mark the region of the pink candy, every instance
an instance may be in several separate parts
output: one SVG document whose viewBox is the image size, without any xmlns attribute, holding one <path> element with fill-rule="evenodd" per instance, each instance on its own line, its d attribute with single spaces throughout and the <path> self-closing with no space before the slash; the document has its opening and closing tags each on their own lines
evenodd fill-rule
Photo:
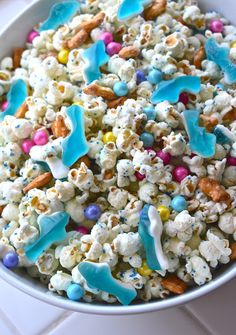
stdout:
<svg viewBox="0 0 236 335">
<path fill-rule="evenodd" d="M 186 168 L 182 166 L 177 166 L 177 168 L 176 166 L 172 172 L 172 175 L 175 181 L 179 182 L 179 183 L 190 174 L 190 171 Z"/>
<path fill-rule="evenodd" d="M 106 50 L 109 56 L 112 56 L 119 53 L 119 52 L 122 48 L 122 45 L 120 43 L 114 42 L 112 42 L 108 44 L 106 48 Z"/>
<path fill-rule="evenodd" d="M 28 34 L 27 38 L 27 42 L 30 43 L 32 43 L 34 39 L 38 36 L 39 36 L 39 33 L 33 30 Z"/>
<path fill-rule="evenodd" d="M 229 156 L 227 159 L 227 164 L 230 166 L 236 166 L 236 158 L 235 157 Z"/>
<path fill-rule="evenodd" d="M 1 108 L 3 113 L 7 108 L 8 106 L 8 101 L 7 100 L 3 102 Z"/>
<path fill-rule="evenodd" d="M 169 153 L 165 152 L 162 150 L 161 150 L 157 152 L 156 155 L 158 157 L 163 160 L 164 165 L 168 165 L 169 164 L 171 159 L 171 155 Z"/>
<path fill-rule="evenodd" d="M 216 20 L 212 20 L 209 27 L 210 27 L 210 30 L 214 33 L 222 33 L 224 28 L 224 25 L 222 21 L 218 19 L 214 19 Z"/>
<path fill-rule="evenodd" d="M 113 42 L 113 37 L 112 33 L 108 32 L 105 32 L 101 34 L 99 38 L 99 40 L 102 40 L 105 44 L 106 45 L 107 45 L 112 42 Z"/>
<path fill-rule="evenodd" d="M 22 152 L 23 151 L 25 154 L 29 154 L 30 151 L 33 146 L 35 146 L 35 145 L 34 141 L 30 139 L 27 139 L 23 141 L 21 145 Z"/>
<path fill-rule="evenodd" d="M 78 226 L 76 229 L 76 231 L 80 233 L 85 235 L 88 234 L 89 234 L 89 229 L 87 227 L 83 226 Z"/>
<path fill-rule="evenodd" d="M 40 130 L 36 132 L 33 137 L 33 140 L 36 145 L 45 145 L 48 141 L 48 135 L 46 131 L 44 130 Z"/>
<path fill-rule="evenodd" d="M 145 179 L 145 175 L 143 175 L 137 171 L 136 170 L 135 175 L 138 181 L 141 181 Z"/>
<path fill-rule="evenodd" d="M 188 94 L 184 92 L 182 92 L 179 97 L 179 102 L 183 103 L 184 105 L 188 105 L 187 104 L 189 100 Z"/>
</svg>

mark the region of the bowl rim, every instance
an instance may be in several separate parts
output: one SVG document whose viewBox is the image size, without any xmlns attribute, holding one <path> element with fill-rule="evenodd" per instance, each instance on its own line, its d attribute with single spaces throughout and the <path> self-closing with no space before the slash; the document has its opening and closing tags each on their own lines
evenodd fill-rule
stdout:
<svg viewBox="0 0 236 335">
<path fill-rule="evenodd" d="M 236 264 L 232 264 L 230 268 L 225 272 L 221 274 L 210 282 L 202 286 L 192 290 L 179 296 L 169 298 L 165 300 L 160 300 L 134 305 L 125 306 L 94 304 L 83 302 L 75 302 L 50 293 L 41 291 L 32 285 L 27 284 L 24 282 L 19 280 L 20 276 L 8 269 L 0 262 L 0 277 L 8 283 L 23 292 L 46 303 L 68 310 L 90 314 L 111 315 L 122 315 L 146 313 L 152 312 L 178 306 L 187 303 L 207 294 L 236 277 Z M 35 7 L 41 3 L 46 3 L 47 0 L 34 0 L 15 16 L 0 32 L 0 37 L 6 33 L 23 14 L 30 13 Z M 50 0 L 54 3 L 62 1 L 63 0 Z"/>
</svg>

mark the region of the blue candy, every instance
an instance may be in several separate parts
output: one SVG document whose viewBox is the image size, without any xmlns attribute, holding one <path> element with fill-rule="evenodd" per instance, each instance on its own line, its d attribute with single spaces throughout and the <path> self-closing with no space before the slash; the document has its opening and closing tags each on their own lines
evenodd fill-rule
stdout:
<svg viewBox="0 0 236 335">
<path fill-rule="evenodd" d="M 104 41 L 100 40 L 96 42 L 82 53 L 82 57 L 85 63 L 84 72 L 84 76 L 87 83 L 88 84 L 89 84 L 93 81 L 99 79 L 101 76 L 100 67 L 107 63 L 109 61 L 109 57 L 105 50 L 105 46 Z"/>
<path fill-rule="evenodd" d="M 163 252 L 161 242 L 161 237 L 163 229 L 163 225 L 160 216 L 159 212 L 152 206 L 146 204 L 143 208 L 140 218 L 139 222 L 138 231 L 140 238 L 144 246 L 147 262 L 148 267 L 153 270 L 166 270 L 168 267 L 168 262 Z"/>
<path fill-rule="evenodd" d="M 162 72 L 156 69 L 152 69 L 149 73 L 147 79 L 150 83 L 155 85 L 161 82 L 162 80 Z"/>
<path fill-rule="evenodd" d="M 65 212 L 57 212 L 51 215 L 40 215 L 37 220 L 38 225 L 40 230 L 40 235 L 35 242 L 31 243 L 33 244 L 28 245 L 24 248 L 26 257 L 32 262 L 35 262 L 44 251 L 50 247 L 53 243 L 63 241 L 66 237 L 66 233 L 65 228 L 69 221 L 69 215 Z"/>
<path fill-rule="evenodd" d="M 156 114 L 155 109 L 152 107 L 145 107 L 144 110 L 143 110 L 147 117 L 147 120 L 155 120 Z"/>
<path fill-rule="evenodd" d="M 179 95 L 183 92 L 188 92 L 194 94 L 199 93 L 201 88 L 200 78 L 195 76 L 181 76 L 167 81 L 162 81 L 154 92 L 151 98 L 151 103 L 156 104 L 162 102 L 166 100 L 170 102 L 170 103 L 174 103 L 178 102 L 179 98 Z"/>
<path fill-rule="evenodd" d="M 176 212 L 180 212 L 187 209 L 187 203 L 184 197 L 179 195 L 173 198 L 171 202 L 171 206 Z"/>
<path fill-rule="evenodd" d="M 6 253 L 5 253 L 3 257 L 3 262 L 4 266 L 10 269 L 12 269 L 16 267 L 18 265 L 19 261 L 18 255 L 14 251 L 10 251 Z"/>
<path fill-rule="evenodd" d="M 123 0 L 118 10 L 118 12 L 117 16 L 120 21 L 128 20 L 140 14 L 144 11 L 144 7 L 152 2 L 152 0 Z"/>
<path fill-rule="evenodd" d="M 136 290 L 132 286 L 128 284 L 124 284 L 112 277 L 111 271 L 109 265 L 106 263 L 98 263 L 83 261 L 77 266 L 80 272 L 87 282 L 88 286 L 107 292 L 112 295 L 116 296 L 119 301 L 124 305 L 128 305 L 134 300 L 137 295 Z"/>
<path fill-rule="evenodd" d="M 235 139 L 233 135 L 229 129 L 222 125 L 218 125 L 214 128 L 213 132 L 216 137 L 216 142 L 219 144 L 225 144 L 230 143 L 235 141 Z"/>
<path fill-rule="evenodd" d="M 154 143 L 154 138 L 152 134 L 147 132 L 143 132 L 140 136 L 140 141 L 144 142 L 143 143 L 144 148 L 152 147 Z"/>
<path fill-rule="evenodd" d="M 73 301 L 77 301 L 81 299 L 83 297 L 84 293 L 84 291 L 82 287 L 78 284 L 72 283 L 67 289 L 67 295 L 69 299 Z"/>
<path fill-rule="evenodd" d="M 127 84 L 124 82 L 116 82 L 113 87 L 113 90 L 116 95 L 120 97 L 125 96 L 128 94 L 129 90 Z"/>
<path fill-rule="evenodd" d="M 199 112 L 195 110 L 187 110 L 183 112 L 183 114 L 184 122 L 189 139 L 189 144 L 192 151 L 193 152 L 204 158 L 206 158 L 214 156 L 215 152 L 216 136 L 213 134 L 207 133 L 206 129 L 203 127 L 199 127 Z"/>
<path fill-rule="evenodd" d="M 70 106 L 72 107 L 67 108 L 66 113 L 70 121 L 71 125 L 71 133 L 63 140 L 62 145 L 62 161 L 65 166 L 69 167 L 73 165 L 77 160 L 88 153 L 89 149 L 87 141 L 85 136 L 84 121 L 84 113 L 82 107 L 75 105 Z"/>
<path fill-rule="evenodd" d="M 41 32 L 42 31 L 49 30 L 51 29 L 56 30 L 59 26 L 64 24 L 68 22 L 76 13 L 80 7 L 79 2 L 77 1 L 65 1 L 67 2 L 58 3 L 52 6 L 48 19 L 44 22 L 43 22 L 38 30 Z"/>
<path fill-rule="evenodd" d="M 219 46 L 215 40 L 214 38 L 210 38 L 206 41 L 205 45 L 205 49 L 208 60 L 212 61 L 218 65 L 224 73 L 224 78 L 226 83 L 229 84 L 234 84 L 236 81 L 236 64 L 231 61 L 229 56 L 230 52 L 230 48 L 229 47 Z"/>
<path fill-rule="evenodd" d="M 10 115 L 12 116 L 16 113 L 18 109 L 23 103 L 27 97 L 27 87 L 25 83 L 22 79 L 17 79 L 19 80 L 14 81 L 10 88 L 9 93 L 8 91 L 7 97 L 8 105 L 5 111 L 0 113 L 0 121 L 3 120 L 6 115 Z"/>
</svg>

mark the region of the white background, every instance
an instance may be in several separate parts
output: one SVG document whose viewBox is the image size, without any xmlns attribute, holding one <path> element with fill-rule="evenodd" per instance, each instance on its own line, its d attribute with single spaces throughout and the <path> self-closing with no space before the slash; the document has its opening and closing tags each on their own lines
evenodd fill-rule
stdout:
<svg viewBox="0 0 236 335">
<path fill-rule="evenodd" d="M 235 322 L 236 316 L 236 279 L 230 283 L 219 289 L 215 292 L 207 296 L 185 306 L 168 310 L 145 315 L 116 317 L 94 316 L 77 313 L 68 312 L 51 306 L 36 300 L 22 293 L 0 280 L 0 335 L 44 335 L 48 334 L 53 335 L 77 335 L 85 333 L 87 335 L 154 335 L 211 335 L 223 335 L 228 334 L 232 335 L 236 334 Z M 0 0 L 0 29 L 16 14 L 27 4 L 33 0 Z"/>
</svg>

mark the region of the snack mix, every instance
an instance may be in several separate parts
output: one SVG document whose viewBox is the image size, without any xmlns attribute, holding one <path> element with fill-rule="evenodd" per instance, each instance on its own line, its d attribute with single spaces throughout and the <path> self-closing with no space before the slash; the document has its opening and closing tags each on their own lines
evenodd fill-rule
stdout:
<svg viewBox="0 0 236 335">
<path fill-rule="evenodd" d="M 236 260 L 236 28 L 214 11 L 202 13 L 195 0 L 87 0 L 81 1 L 71 0 L 57 3 L 52 7 L 47 19 L 36 25 L 28 35 L 25 47 L 14 49 L 12 57 L 4 57 L 0 65 L 0 256 L 4 265 L 9 269 L 24 268 L 30 276 L 47 285 L 49 290 L 65 296 L 74 301 L 118 303 L 126 305 L 136 301 L 148 301 L 185 293 L 192 288 L 212 281 L 216 269 Z"/>
</svg>

